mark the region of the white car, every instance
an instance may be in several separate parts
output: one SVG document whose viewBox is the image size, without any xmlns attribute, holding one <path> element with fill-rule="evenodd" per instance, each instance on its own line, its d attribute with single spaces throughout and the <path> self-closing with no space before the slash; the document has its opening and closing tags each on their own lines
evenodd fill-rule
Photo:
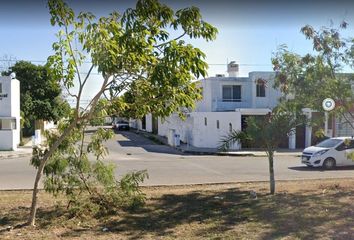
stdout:
<svg viewBox="0 0 354 240">
<path fill-rule="evenodd" d="M 347 166 L 354 165 L 354 161 L 347 156 L 354 151 L 354 137 L 336 137 L 334 138 L 330 138 L 325 140 L 314 146 L 309 147 L 305 149 L 302 154 L 301 162 L 306 165 L 310 167 L 322 167 L 325 169 L 331 169 L 337 166 Z"/>
</svg>

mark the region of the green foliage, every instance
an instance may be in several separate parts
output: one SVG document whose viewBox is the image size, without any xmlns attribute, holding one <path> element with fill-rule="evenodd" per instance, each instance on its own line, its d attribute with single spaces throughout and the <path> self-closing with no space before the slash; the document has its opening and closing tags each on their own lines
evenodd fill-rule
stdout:
<svg viewBox="0 0 354 240">
<path fill-rule="evenodd" d="M 238 131 L 234 131 L 221 139 L 221 144 L 219 149 L 224 150 L 229 149 L 231 145 L 245 140 L 253 142 L 257 141 L 260 146 L 264 148 L 267 154 L 269 163 L 270 187 L 270 193 L 274 195 L 275 191 L 274 162 L 274 152 L 283 139 L 285 134 L 288 136 L 294 132 L 297 126 L 306 123 L 306 118 L 298 112 L 294 111 L 294 105 L 285 101 L 273 110 L 263 118 L 249 117 L 247 120 L 247 127 L 244 132 Z"/>
<path fill-rule="evenodd" d="M 274 55 L 272 59 L 273 67 L 277 74 L 275 86 L 280 88 L 285 95 L 290 96 L 291 101 L 296 103 L 301 108 L 309 108 L 319 112 L 325 112 L 322 108 L 322 101 L 327 98 L 335 99 L 336 107 L 330 114 L 345 118 L 349 124 L 351 120 L 347 117 L 348 113 L 353 120 L 353 116 L 350 112 L 354 102 L 354 95 L 351 87 L 354 80 L 354 75 L 342 73 L 343 69 L 348 66 L 353 67 L 353 40 L 344 38 L 341 35 L 342 31 L 347 27 L 347 23 L 343 22 L 339 28 L 332 28 L 323 27 L 316 31 L 312 26 L 306 25 L 301 30 L 305 37 L 313 42 L 313 53 L 308 53 L 303 56 L 290 52 L 285 45 L 282 45 Z"/>
<path fill-rule="evenodd" d="M 93 126 L 101 126 L 105 124 L 105 118 L 109 116 L 107 111 L 111 105 L 111 104 L 108 100 L 104 99 L 100 99 L 94 109 L 93 116 L 90 120 L 90 125 Z"/>
<path fill-rule="evenodd" d="M 56 121 L 63 117 L 69 109 L 69 105 L 62 99 L 60 85 L 58 81 L 50 75 L 50 70 L 48 66 L 35 65 L 29 62 L 23 61 L 19 61 L 2 74 L 7 75 L 15 71 L 17 79 L 20 81 L 20 94 L 21 112 L 25 126 L 29 127 L 32 123 L 35 120 Z"/>
<path fill-rule="evenodd" d="M 229 149 L 231 144 L 234 144 L 245 140 L 253 142 L 257 141 L 263 149 L 264 148 L 268 152 L 273 152 L 278 146 L 284 138 L 284 136 L 288 136 L 293 133 L 294 129 L 299 125 L 304 124 L 306 121 L 305 117 L 292 111 L 290 111 L 283 106 L 285 105 L 281 105 L 276 108 L 270 113 L 263 118 L 248 117 L 247 122 L 247 128 L 243 131 L 232 131 L 229 135 L 225 136 L 221 139 L 221 144 L 219 148 L 222 150 L 226 150 Z"/>
<path fill-rule="evenodd" d="M 218 30 L 203 20 L 198 8 L 192 7 L 179 10 L 175 12 L 169 7 L 154 0 L 139 0 L 136 5 L 135 9 L 128 9 L 122 14 L 113 11 L 108 17 L 95 18 L 92 14 L 82 13 L 76 16 L 72 10 L 64 3 L 55 1 L 48 1 L 52 18 L 52 24 L 64 28 L 58 35 L 59 41 L 52 46 L 56 53 L 48 59 L 58 79 L 63 79 L 63 83 L 68 89 L 74 85 L 74 74 L 86 57 L 90 57 L 93 64 L 104 77 L 113 77 L 111 82 L 107 86 L 111 98 L 117 98 L 123 91 L 127 92 L 125 96 L 116 102 L 117 106 L 112 107 L 118 111 L 127 110 L 133 116 L 141 116 L 150 111 L 157 116 L 167 116 L 183 107 L 193 108 L 195 101 L 201 98 L 200 91 L 196 83 L 191 81 L 197 78 L 206 76 L 207 64 L 204 60 L 205 54 L 199 49 L 185 42 L 184 37 L 195 38 L 203 38 L 208 41 L 215 39 Z M 72 42 L 75 38 L 83 48 L 79 51 L 72 51 Z M 171 39 L 172 32 L 176 32 L 179 36 Z"/>
<path fill-rule="evenodd" d="M 106 147 L 102 144 L 113 136 L 113 131 L 100 128 L 91 136 L 86 136 L 85 131 L 85 126 L 74 129 L 72 133 L 49 159 L 43 171 L 45 175 L 44 185 L 44 189 L 56 196 L 63 193 L 68 199 L 68 207 L 71 214 L 78 216 L 86 215 L 107 214 L 118 211 L 119 209 L 132 208 L 138 207 L 144 204 L 145 196 L 139 189 L 139 184 L 143 182 L 147 175 L 146 171 L 140 171 L 127 174 L 118 182 L 115 177 L 115 165 L 109 164 L 103 162 L 104 156 L 108 153 Z M 32 164 L 38 166 L 41 158 L 47 150 L 36 148 L 32 160 Z M 51 145 L 61 133 L 46 133 Z M 59 131 L 62 131 L 63 126 L 60 126 Z"/>
<path fill-rule="evenodd" d="M 82 207 L 86 202 L 81 200 L 85 196 L 80 192 L 85 189 L 91 194 L 89 203 L 94 205 L 93 211 L 112 209 L 112 205 L 137 205 L 144 199 L 137 190 L 137 185 L 147 174 L 142 172 L 130 175 L 119 183 L 114 180 L 113 167 L 102 163 L 102 159 L 107 152 L 101 142 L 111 135 L 99 130 L 86 146 L 84 130 L 86 125 L 107 113 L 115 113 L 109 115 L 121 115 L 113 110 L 130 110 L 135 116 L 150 112 L 158 116 L 167 116 L 183 107 L 190 108 L 194 107 L 195 101 L 201 97 L 197 84 L 192 80 L 206 75 L 207 66 L 204 52 L 185 42 L 183 38 L 201 38 L 207 41 L 215 39 L 218 30 L 203 20 L 198 8 L 192 7 L 175 11 L 156 0 L 138 0 L 134 9 L 127 9 L 122 15 L 114 11 L 106 17 L 96 18 L 93 14 L 81 12 L 77 14 L 62 0 L 49 0 L 48 4 L 52 25 L 59 27 L 58 40 L 52 45 L 54 54 L 48 58 L 51 77 L 58 80 L 68 95 L 76 100 L 76 105 L 61 124 L 57 133 L 47 134 L 48 149 L 43 155 L 39 155 L 38 161 L 34 158 L 33 164 L 38 162 L 37 176 L 35 180 L 29 224 L 35 225 L 37 190 L 42 170 L 46 175 L 45 189 L 54 193 L 65 193 L 69 198 L 72 206 Z M 97 92 L 84 108 L 79 104 L 93 68 L 102 75 L 102 80 L 97 88 Z M 79 72 L 85 62 L 92 63 L 85 78 Z M 125 97 L 119 97 L 125 92 L 131 94 L 131 99 L 125 103 Z M 99 100 L 104 96 L 111 100 L 101 105 Z M 94 163 L 88 161 L 91 154 L 97 159 Z M 179 36 L 174 37 L 173 32 Z M 123 204 L 120 199 L 125 199 Z"/>
</svg>

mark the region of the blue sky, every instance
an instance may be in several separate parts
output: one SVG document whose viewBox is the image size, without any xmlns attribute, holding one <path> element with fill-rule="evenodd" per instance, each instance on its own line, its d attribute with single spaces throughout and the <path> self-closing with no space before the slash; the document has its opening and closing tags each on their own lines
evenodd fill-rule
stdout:
<svg viewBox="0 0 354 240">
<path fill-rule="evenodd" d="M 222 65 L 231 60 L 236 60 L 240 65 L 240 76 L 247 76 L 249 71 L 271 71 L 270 61 L 272 54 L 280 44 L 286 44 L 292 51 L 303 54 L 312 50 L 311 44 L 300 32 L 300 28 L 307 23 L 316 27 L 328 25 L 333 21 L 336 26 L 344 19 L 349 23 L 349 27 L 344 34 L 354 36 L 354 2 L 348 1 L 287 1 L 262 1 L 258 0 L 242 1 L 223 0 L 219 1 L 187 0 L 174 1 L 170 0 L 161 0 L 176 9 L 193 5 L 199 7 L 205 20 L 217 27 L 219 33 L 216 41 L 207 43 L 200 40 L 189 41 L 207 54 L 207 61 L 210 65 L 209 76 L 213 76 L 217 73 L 225 74 L 226 66 Z M 42 0 L 32 1 L 14 0 L 6 2 L 2 0 L 0 10 L 0 58 L 5 55 L 11 55 L 20 60 L 44 61 L 52 53 L 51 46 L 56 39 L 54 34 L 58 31 L 50 25 L 48 9 L 46 7 L 46 1 Z M 91 11 L 98 16 L 105 15 L 114 9 L 121 12 L 125 9 L 134 5 L 134 1 L 103 0 L 99 1 L 89 0 L 77 0 L 68 2 L 76 11 Z M 91 87 L 86 93 L 87 98 L 92 96 L 95 82 L 99 80 L 97 76 L 93 76 Z"/>
</svg>

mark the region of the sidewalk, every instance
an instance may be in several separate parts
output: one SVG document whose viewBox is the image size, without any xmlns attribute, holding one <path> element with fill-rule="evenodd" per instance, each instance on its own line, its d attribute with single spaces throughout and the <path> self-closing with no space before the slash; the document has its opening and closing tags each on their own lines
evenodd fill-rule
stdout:
<svg viewBox="0 0 354 240">
<path fill-rule="evenodd" d="M 22 146 L 24 147 L 17 147 L 19 148 L 15 151 L 0 151 L 0 160 L 3 160 L 11 158 L 28 157 L 32 156 L 32 147 Z"/>
<path fill-rule="evenodd" d="M 172 147 L 174 148 L 182 152 L 182 153 L 200 155 L 213 155 L 236 156 L 250 156 L 263 157 L 267 156 L 266 152 L 264 151 L 252 149 L 223 152 L 218 151 L 218 149 L 214 148 L 200 148 L 181 143 L 181 145 L 177 147 Z M 156 141 L 161 143 L 167 145 L 167 138 L 147 132 L 141 131 L 134 131 L 134 132 L 147 138 L 153 141 L 157 140 Z M 275 156 L 302 156 L 302 149 L 288 150 L 290 149 L 280 149 L 275 152 Z"/>
<path fill-rule="evenodd" d="M 196 154 L 201 155 L 214 155 L 235 156 L 248 156 L 263 157 L 267 156 L 266 152 L 261 150 L 251 150 L 253 149 L 247 150 L 236 150 L 225 152 L 218 151 L 218 149 L 214 148 L 199 148 L 191 146 L 189 146 L 186 144 L 182 144 L 176 148 L 179 150 L 184 153 Z M 276 151 L 275 151 L 274 155 L 277 156 L 301 156 L 302 154 L 302 150 L 300 149 L 291 150 L 287 149 L 280 149 Z"/>
</svg>

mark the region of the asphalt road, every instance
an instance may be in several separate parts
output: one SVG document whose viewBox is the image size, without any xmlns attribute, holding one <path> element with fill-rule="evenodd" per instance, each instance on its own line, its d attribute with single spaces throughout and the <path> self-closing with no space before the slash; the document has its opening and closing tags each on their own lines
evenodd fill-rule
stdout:
<svg viewBox="0 0 354 240">
<path fill-rule="evenodd" d="M 107 143 L 110 153 L 106 160 L 108 162 L 112 162 L 117 165 L 116 174 L 119 177 L 128 172 L 136 170 L 147 170 L 150 178 L 145 181 L 144 185 L 168 185 L 214 183 L 233 182 L 264 181 L 268 181 L 268 162 L 266 157 L 245 157 L 185 155 L 167 146 L 154 144 L 153 142 L 131 132 L 123 132 L 120 134 L 116 134 L 114 138 Z M 319 169 L 312 169 L 301 165 L 299 157 L 289 156 L 277 156 L 275 160 L 275 174 L 277 180 L 315 179 L 334 178 L 345 178 L 354 176 L 354 168 L 341 168 L 330 171 L 323 171 Z M 35 172 L 34 168 L 29 165 L 29 157 L 20 157 L 22 158 L 0 159 L 0 189 L 28 189 L 32 188 Z"/>
</svg>

